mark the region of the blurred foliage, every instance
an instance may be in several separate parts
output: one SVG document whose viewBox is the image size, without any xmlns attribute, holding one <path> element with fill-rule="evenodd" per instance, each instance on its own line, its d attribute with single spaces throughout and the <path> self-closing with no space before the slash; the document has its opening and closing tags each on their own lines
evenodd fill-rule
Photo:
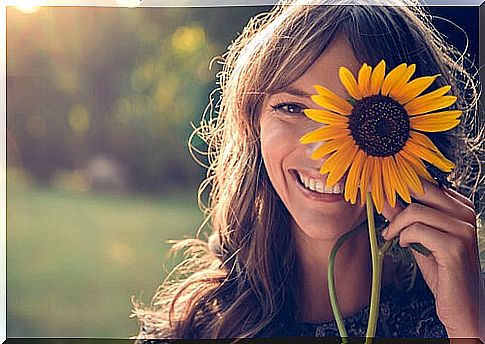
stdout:
<svg viewBox="0 0 485 344">
<path fill-rule="evenodd" d="M 221 8 L 140 8 L 60 7 L 41 8 L 33 14 L 25 14 L 9 6 L 7 10 L 7 106 L 8 164 L 25 167 L 38 181 L 51 182 L 58 170 L 80 170 L 94 155 L 102 153 L 122 162 L 128 171 L 130 187 L 140 191 L 158 191 L 200 181 L 202 173 L 188 153 L 187 142 L 191 130 L 190 121 L 197 123 L 208 101 L 208 94 L 216 86 L 214 81 L 219 65 L 209 70 L 209 63 L 213 57 L 221 55 L 250 17 L 265 8 L 237 7 L 229 9 Z"/>
</svg>

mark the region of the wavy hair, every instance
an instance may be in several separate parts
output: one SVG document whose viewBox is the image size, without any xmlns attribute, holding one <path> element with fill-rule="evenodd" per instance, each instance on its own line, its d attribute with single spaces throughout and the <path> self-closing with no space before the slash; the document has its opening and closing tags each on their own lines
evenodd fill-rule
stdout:
<svg viewBox="0 0 485 344">
<path fill-rule="evenodd" d="M 298 281 L 299 271 L 291 228 L 292 219 L 269 181 L 261 155 L 259 136 L 259 111 L 265 95 L 282 89 L 300 77 L 324 51 L 337 34 L 343 34 L 350 43 L 358 60 L 374 66 L 384 57 L 390 69 L 402 63 L 417 63 L 416 75 L 442 74 L 435 88 L 448 83 L 459 98 L 456 106 L 464 111 L 461 125 L 449 132 L 429 135 L 442 152 L 456 163 L 456 169 L 449 177 L 430 167 L 430 172 L 443 183 L 448 180 L 467 196 L 474 197 L 481 179 L 479 154 L 483 151 L 480 128 L 477 124 L 479 85 L 471 63 L 466 56 L 447 43 L 445 38 L 434 28 L 431 15 L 412 1 L 394 1 L 391 6 L 342 5 L 334 2 L 329 6 L 300 1 L 283 1 L 271 11 L 252 18 L 242 33 L 218 61 L 222 63 L 222 71 L 217 74 L 219 98 L 212 99 L 200 125 L 193 132 L 208 145 L 204 153 L 191 146 L 195 157 L 203 153 L 208 175 L 199 187 L 199 202 L 205 217 L 197 238 L 176 242 L 172 249 L 185 251 L 185 258 L 159 288 L 148 309 L 135 301 L 134 316 L 138 317 L 148 336 L 178 338 L 233 338 L 277 336 L 289 325 L 289 314 L 297 320 L 301 311 L 297 301 L 299 297 Z M 476 200 L 477 208 L 482 205 Z"/>
</svg>

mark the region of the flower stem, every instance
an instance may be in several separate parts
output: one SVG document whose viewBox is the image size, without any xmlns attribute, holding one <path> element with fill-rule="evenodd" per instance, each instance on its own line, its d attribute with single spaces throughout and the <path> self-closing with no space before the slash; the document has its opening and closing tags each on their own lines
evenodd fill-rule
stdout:
<svg viewBox="0 0 485 344">
<path fill-rule="evenodd" d="M 344 322 L 342 316 L 338 307 L 335 285 L 334 272 L 335 258 L 338 250 L 347 239 L 351 236 L 359 231 L 359 230 L 364 228 L 364 226 L 357 226 L 357 227 L 339 237 L 332 249 L 330 254 L 327 274 L 327 278 L 329 293 L 332 309 L 337 325 L 338 330 L 343 343 L 348 343 L 348 336 L 346 331 Z"/>
<path fill-rule="evenodd" d="M 377 241 L 377 233 L 375 228 L 374 213 L 374 208 L 370 193 L 367 193 L 366 198 L 367 219 L 368 225 L 372 263 L 372 282 L 371 297 L 369 313 L 369 317 L 365 344 L 370 344 L 375 335 L 377 324 L 381 284 L 382 267 L 384 252 L 388 247 L 387 245 L 384 250 L 380 250 Z"/>
</svg>

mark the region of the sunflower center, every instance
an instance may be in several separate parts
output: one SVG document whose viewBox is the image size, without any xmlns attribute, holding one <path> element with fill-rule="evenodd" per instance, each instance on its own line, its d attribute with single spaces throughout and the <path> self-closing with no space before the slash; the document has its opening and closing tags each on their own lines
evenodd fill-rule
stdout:
<svg viewBox="0 0 485 344">
<path fill-rule="evenodd" d="M 378 95 L 373 95 L 362 99 L 356 102 L 352 112 L 349 116 L 349 126 L 352 135 L 357 145 L 369 155 L 381 157 L 394 155 L 400 151 L 404 146 L 409 137 L 410 123 L 408 114 L 402 105 L 393 99 L 389 97 Z"/>
</svg>

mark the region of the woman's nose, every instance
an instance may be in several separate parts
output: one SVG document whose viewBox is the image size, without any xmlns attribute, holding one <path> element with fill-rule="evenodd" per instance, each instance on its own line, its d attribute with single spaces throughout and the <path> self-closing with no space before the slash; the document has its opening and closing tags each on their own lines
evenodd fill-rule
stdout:
<svg viewBox="0 0 485 344">
<path fill-rule="evenodd" d="M 321 142 L 315 142 L 313 143 L 305 144 L 305 155 L 309 158 L 311 158 L 312 155 L 315 150 L 320 147 L 323 143 Z"/>
</svg>

